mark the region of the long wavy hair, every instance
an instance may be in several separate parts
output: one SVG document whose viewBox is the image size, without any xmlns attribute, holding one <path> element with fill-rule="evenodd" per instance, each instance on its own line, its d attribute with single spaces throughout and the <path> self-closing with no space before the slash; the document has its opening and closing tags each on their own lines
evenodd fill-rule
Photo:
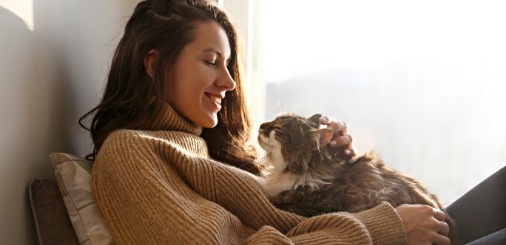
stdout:
<svg viewBox="0 0 506 245">
<path fill-rule="evenodd" d="M 145 0 L 138 4 L 125 27 L 123 35 L 115 51 L 109 73 L 105 90 L 101 102 L 79 119 L 79 124 L 91 133 L 94 146 L 93 152 L 87 155 L 87 159 L 94 160 L 104 141 L 111 132 L 120 129 L 142 129 L 156 118 L 166 100 L 164 95 L 167 69 L 175 62 L 183 48 L 195 38 L 195 27 L 199 22 L 208 21 L 214 21 L 220 24 L 227 34 L 231 50 L 231 57 L 227 68 L 231 76 L 236 82 L 235 90 L 227 92 L 227 96 L 222 102 L 222 108 L 218 115 L 218 125 L 213 128 L 204 128 L 202 136 L 207 143 L 211 157 L 255 174 L 260 174 L 260 166 L 256 161 L 256 153 L 255 148 L 248 144 L 252 124 L 246 100 L 245 86 L 242 79 L 239 61 L 239 44 L 237 32 L 226 12 L 206 0 Z M 153 78 L 149 76 L 144 65 L 144 61 L 149 51 L 153 49 L 159 51 L 159 58 L 155 65 L 155 70 Z M 90 127 L 85 126 L 84 120 L 92 116 Z"/>
</svg>

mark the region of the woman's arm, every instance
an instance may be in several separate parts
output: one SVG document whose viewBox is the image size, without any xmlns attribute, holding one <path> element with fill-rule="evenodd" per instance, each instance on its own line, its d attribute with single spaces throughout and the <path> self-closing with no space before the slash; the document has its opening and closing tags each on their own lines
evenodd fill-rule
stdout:
<svg viewBox="0 0 506 245">
<path fill-rule="evenodd" d="M 408 242 L 410 244 L 450 244 L 450 241 L 448 237 L 449 228 L 446 222 L 445 224 L 446 217 L 443 211 L 425 205 L 402 205 L 396 208 L 396 210 L 401 218 L 406 231 Z M 334 131 L 333 138 L 329 144 L 339 152 L 337 153 L 345 158 L 353 157 L 357 152 L 353 145 L 353 138 L 348 133 L 347 123 L 336 121 L 325 116 L 320 117 L 320 123 L 330 128 Z"/>
<path fill-rule="evenodd" d="M 92 181 L 93 192 L 97 206 L 102 215 L 116 242 L 123 244 L 165 244 L 169 243 L 196 244 L 235 244 L 244 243 L 257 244 L 269 241 L 276 244 L 319 244 L 323 242 L 349 244 L 404 244 L 406 239 L 401 220 L 393 208 L 387 204 L 357 214 L 341 213 L 334 213 L 307 219 L 275 208 L 269 203 L 257 182 L 241 170 L 216 162 L 195 157 L 194 161 L 186 161 L 184 157 L 192 158 L 189 154 L 155 137 L 134 137 L 130 135 L 112 134 L 103 145 L 93 168 Z M 178 163 L 170 162 L 170 159 L 179 159 Z"/>
<path fill-rule="evenodd" d="M 406 244 L 406 237 L 401 223 L 398 222 L 399 219 L 397 214 L 389 204 L 385 203 L 371 209 L 356 214 L 344 213 L 334 213 L 317 216 L 304 220 L 299 223 L 286 234 L 291 244 L 393 244 Z M 266 243 L 275 244 L 279 243 L 265 242 L 270 240 L 266 234 L 281 233 L 272 227 L 266 226 L 248 238 L 247 244 L 264 244 Z"/>
</svg>

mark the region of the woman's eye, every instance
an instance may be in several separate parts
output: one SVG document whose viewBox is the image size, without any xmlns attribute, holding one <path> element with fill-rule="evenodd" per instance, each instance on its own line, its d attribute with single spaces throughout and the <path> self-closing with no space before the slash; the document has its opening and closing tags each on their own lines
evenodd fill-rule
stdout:
<svg viewBox="0 0 506 245">
<path fill-rule="evenodd" d="M 215 61 L 212 61 L 204 60 L 204 63 L 209 66 L 213 67 L 217 65 L 216 64 Z"/>
</svg>

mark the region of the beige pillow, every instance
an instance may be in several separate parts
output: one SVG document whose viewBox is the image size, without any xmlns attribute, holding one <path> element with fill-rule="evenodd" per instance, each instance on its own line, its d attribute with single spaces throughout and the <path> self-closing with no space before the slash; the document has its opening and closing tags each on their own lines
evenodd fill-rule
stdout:
<svg viewBox="0 0 506 245">
<path fill-rule="evenodd" d="M 114 244 L 111 236 L 95 206 L 91 191 L 91 170 L 92 162 L 71 154 L 63 153 L 50 153 L 50 159 L 55 170 L 56 180 L 60 192 L 62 196 L 73 227 L 80 244 Z"/>
</svg>

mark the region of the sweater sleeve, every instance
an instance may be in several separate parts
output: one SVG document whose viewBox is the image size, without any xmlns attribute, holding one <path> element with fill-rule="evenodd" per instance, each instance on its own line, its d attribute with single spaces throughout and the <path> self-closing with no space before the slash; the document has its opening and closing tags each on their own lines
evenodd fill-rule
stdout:
<svg viewBox="0 0 506 245">
<path fill-rule="evenodd" d="M 272 227 L 265 226 L 248 238 L 246 244 L 348 244 L 406 244 L 407 242 L 402 223 L 397 222 L 398 216 L 391 206 L 387 202 L 372 209 L 353 215 L 345 213 L 327 214 L 311 218 L 301 222 L 289 232 L 285 237 L 290 240 L 280 239 L 284 235 Z M 355 216 L 356 219 L 351 217 Z"/>
<path fill-rule="evenodd" d="M 191 186 L 181 169 L 166 163 L 161 155 L 170 153 L 153 150 L 160 147 L 156 145 L 144 146 L 135 141 L 115 140 L 113 135 L 105 141 L 92 169 L 92 190 L 96 204 L 115 241 L 119 244 L 287 244 L 373 244 L 404 244 L 406 240 L 402 224 L 395 210 L 389 204 L 384 204 L 370 210 L 355 214 L 343 213 L 335 213 L 309 218 L 290 215 L 285 219 L 281 210 L 276 222 L 259 226 L 251 225 L 244 216 L 234 214 L 228 209 L 197 193 Z M 256 213 L 252 209 L 251 214 Z"/>
<path fill-rule="evenodd" d="M 402 222 L 396 211 L 388 203 L 384 203 L 376 207 L 356 214 L 352 214 L 343 212 L 331 214 L 326 214 L 308 219 L 302 222 L 289 232 L 288 235 L 293 235 L 293 240 L 300 244 L 305 244 L 312 239 L 312 233 L 321 233 L 318 238 L 319 244 L 407 244 L 407 239 Z M 318 227 L 317 231 L 314 227 Z"/>
</svg>

